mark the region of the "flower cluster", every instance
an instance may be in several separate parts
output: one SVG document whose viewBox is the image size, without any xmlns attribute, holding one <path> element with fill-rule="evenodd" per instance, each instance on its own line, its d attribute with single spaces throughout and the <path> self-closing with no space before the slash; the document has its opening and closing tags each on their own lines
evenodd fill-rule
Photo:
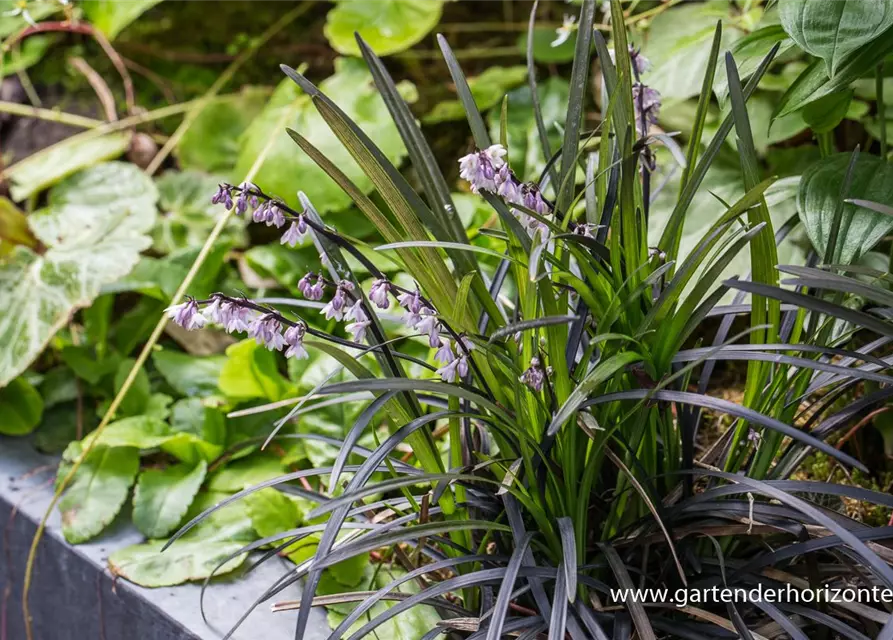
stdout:
<svg viewBox="0 0 893 640">
<path fill-rule="evenodd" d="M 633 103 L 636 121 L 641 130 L 641 135 L 646 135 L 651 126 L 656 125 L 661 105 L 661 97 L 658 91 L 642 83 L 640 76 L 651 68 L 651 63 L 641 52 L 630 45 L 629 54 L 632 68 L 635 78 L 632 88 Z"/>
<path fill-rule="evenodd" d="M 548 376 L 551 375 L 551 367 L 543 368 L 540 359 L 535 356 L 530 360 L 530 365 L 519 378 L 519 381 L 526 385 L 536 392 L 542 391 L 545 382 Z"/>
<path fill-rule="evenodd" d="M 283 319 L 271 311 L 262 312 L 236 300 L 231 299 L 219 294 L 214 294 L 210 300 L 200 303 L 194 299 L 166 308 L 167 316 L 180 326 L 188 330 L 199 329 L 210 323 L 221 326 L 229 333 L 246 332 L 260 344 L 271 350 L 280 351 L 287 347 L 285 351 L 286 357 L 301 359 L 309 358 L 303 343 L 306 327 L 302 322 L 295 323 L 283 331 Z M 203 310 L 201 304 L 205 305 Z"/>
<path fill-rule="evenodd" d="M 460 176 L 470 184 L 472 192 L 479 193 L 482 189 L 500 196 L 508 203 L 522 207 L 541 216 L 551 215 L 553 209 L 543 196 L 537 185 L 531 182 L 525 183 L 518 180 L 504 159 L 507 152 L 501 144 L 494 144 L 483 150 L 477 150 L 460 158 Z M 513 207 L 511 211 L 533 237 L 539 231 L 545 239 L 548 235 L 548 227 L 540 221 Z"/>
<path fill-rule="evenodd" d="M 260 223 L 280 229 L 288 225 L 279 242 L 294 247 L 303 242 L 307 235 L 309 227 L 305 213 L 294 214 L 284 210 L 281 203 L 269 198 L 260 198 L 261 191 L 255 184 L 245 181 L 237 187 L 227 184 L 221 184 L 211 200 L 212 204 L 223 204 L 228 211 L 234 209 L 237 215 L 243 215 L 251 208 L 253 222 Z"/>
<path fill-rule="evenodd" d="M 472 343 L 464 336 L 460 336 L 455 343 L 457 353 L 455 353 L 449 340 L 443 339 L 440 340 L 440 347 L 435 355 L 435 360 L 442 365 L 436 372 L 446 382 L 453 382 L 458 378 L 462 378 L 468 375 L 469 369 L 468 359 L 474 347 Z"/>
</svg>

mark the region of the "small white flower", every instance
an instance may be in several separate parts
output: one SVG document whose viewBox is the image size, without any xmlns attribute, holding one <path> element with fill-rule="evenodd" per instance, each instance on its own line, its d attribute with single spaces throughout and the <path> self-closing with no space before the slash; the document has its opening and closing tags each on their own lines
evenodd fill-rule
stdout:
<svg viewBox="0 0 893 640">
<path fill-rule="evenodd" d="M 554 48 L 560 46 L 566 42 L 567 42 L 571 35 L 577 28 L 576 22 L 577 18 L 573 15 L 565 14 L 562 25 L 556 29 L 556 38 L 551 42 L 550 46 Z"/>
</svg>

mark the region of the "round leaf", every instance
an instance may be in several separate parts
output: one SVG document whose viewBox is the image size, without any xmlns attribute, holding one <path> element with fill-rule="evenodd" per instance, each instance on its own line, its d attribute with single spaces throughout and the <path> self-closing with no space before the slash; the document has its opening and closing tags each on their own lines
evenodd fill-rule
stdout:
<svg viewBox="0 0 893 640">
<path fill-rule="evenodd" d="M 43 412 L 44 404 L 40 395 L 34 387 L 23 377 L 15 378 L 6 388 L 0 388 L 0 406 L 2 410 L 3 417 L 0 421 L 0 434 L 18 436 L 27 434 L 34 430 L 40 423 Z"/>
<path fill-rule="evenodd" d="M 363 0 L 342 0 L 328 13 L 324 33 L 333 48 L 340 53 L 359 57 L 360 53 L 354 34 L 358 33 L 380 57 L 405 50 L 422 40 L 439 22 L 442 11 L 442 0 L 380 0 L 374 3 Z"/>
<path fill-rule="evenodd" d="M 852 155 L 848 153 L 841 153 L 824 158 L 805 172 L 801 180 L 797 201 L 800 218 L 816 251 L 827 262 L 832 260 L 824 255 L 826 250 L 835 212 L 842 198 L 867 200 L 893 207 L 893 168 L 880 158 L 861 153 L 854 168 L 850 187 L 846 194 L 841 195 L 842 187 Z M 844 204 L 842 211 L 838 237 L 833 262 L 848 264 L 855 258 L 866 253 L 893 229 L 893 218 L 852 204 Z"/>
</svg>

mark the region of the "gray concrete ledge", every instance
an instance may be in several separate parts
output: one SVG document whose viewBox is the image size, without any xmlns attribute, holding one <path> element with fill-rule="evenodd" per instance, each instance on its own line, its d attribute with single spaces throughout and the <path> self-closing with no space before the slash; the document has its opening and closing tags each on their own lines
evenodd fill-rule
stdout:
<svg viewBox="0 0 893 640">
<path fill-rule="evenodd" d="M 53 514 L 39 549 L 29 598 L 36 640 L 208 640 L 221 637 L 265 588 L 288 570 L 289 563 L 279 559 L 270 560 L 247 576 L 218 580 L 206 591 L 205 608 L 210 626 L 203 621 L 199 609 L 200 584 L 153 589 L 142 588 L 120 579 L 114 580 L 107 568 L 107 556 L 116 549 L 142 541 L 142 537 L 123 516 L 94 541 L 72 547 L 62 537 L 58 512 Z M 23 640 L 25 636 L 21 604 L 22 583 L 28 551 L 36 528 L 51 499 L 57 459 L 37 453 L 27 439 L 0 438 L 0 526 L 3 532 L 0 576 L 4 586 L 0 596 L 0 640 Z M 294 636 L 295 612 L 273 614 L 265 603 L 255 610 L 234 637 L 238 640 L 291 640 Z M 323 640 L 328 630 L 323 610 L 314 610 L 306 640 Z M 296 599 L 300 593 L 295 587 L 277 599 Z"/>
</svg>

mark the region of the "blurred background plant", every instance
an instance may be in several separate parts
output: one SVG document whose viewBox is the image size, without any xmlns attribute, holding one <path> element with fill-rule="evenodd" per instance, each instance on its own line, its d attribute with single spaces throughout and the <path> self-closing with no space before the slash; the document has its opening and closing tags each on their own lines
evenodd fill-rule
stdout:
<svg viewBox="0 0 893 640">
<path fill-rule="evenodd" d="M 561 167 L 546 160 L 565 143 L 569 100 L 578 101 L 586 135 L 609 117 L 600 56 L 592 55 L 590 73 L 572 77 L 579 33 L 578 4 L 541 1 L 530 29 L 531 2 L 442 2 L 438 0 L 303 2 L 288 8 L 277 2 L 221 2 L 210 19 L 204 3 L 1 1 L 0 178 L 8 196 L 0 204 L 0 394 L 4 435 L 30 435 L 40 450 L 62 454 L 61 479 L 76 459 L 81 464 L 60 504 L 66 538 L 77 543 L 98 535 L 124 510 L 150 542 L 116 552 L 109 561 L 118 575 L 150 587 L 208 578 L 222 559 L 231 571 L 247 558 L 240 550 L 261 538 L 308 523 L 309 501 L 267 489 L 209 518 L 159 557 L 160 541 L 211 504 L 289 471 L 329 467 L 365 403 L 332 403 L 287 423 L 284 433 L 299 436 L 259 447 L 295 399 L 320 386 L 339 365 L 338 354 L 312 349 L 310 361 L 290 360 L 210 327 L 190 333 L 171 323 L 131 382 L 127 379 L 139 354 L 221 215 L 209 202 L 219 182 L 239 183 L 247 177 L 294 208 L 301 188 L 326 222 L 360 246 L 381 244 L 380 231 L 318 164 L 296 147 L 286 128 L 297 131 L 379 207 L 389 209 L 373 178 L 357 163 L 303 90 L 277 70 L 282 61 L 298 68 L 355 122 L 416 187 L 422 179 L 359 51 L 355 31 L 382 57 L 424 132 L 470 241 L 482 250 L 505 251 L 497 212 L 459 180 L 456 159 L 472 150 L 462 96 L 433 36 L 441 31 L 451 44 L 490 138 L 504 141 L 516 177 L 535 181 Z M 893 181 L 886 178 L 891 37 L 887 14 L 859 1 L 835 23 L 801 19 L 815 4 L 803 0 L 683 2 L 631 0 L 612 21 L 610 6 L 592 7 L 594 27 L 613 45 L 612 26 L 622 19 L 631 45 L 652 63 L 640 80 L 661 96 L 646 132 L 673 135 L 648 144 L 647 236 L 639 248 L 655 247 L 681 264 L 728 208 L 757 187 L 752 175 L 779 177 L 765 192 L 765 210 L 776 232 L 792 228 L 777 247 L 779 264 L 843 263 L 864 287 L 888 289 Z M 273 229 L 231 217 L 188 289 L 198 299 L 218 290 L 276 304 L 296 297 L 302 275 L 320 267 L 317 247 L 285 247 Z M 779 453 L 785 441 L 769 434 L 750 461 L 743 455 L 730 469 L 747 465 L 761 478 L 782 459 L 786 475 L 890 490 L 891 427 L 884 403 L 858 405 L 861 398 L 887 389 L 837 380 L 843 388 L 827 402 L 847 430 L 839 445 L 875 473 L 850 475 L 824 454 Z M 791 387 L 814 393 L 815 371 L 793 375 L 801 387 L 777 385 L 761 397 L 754 364 L 721 358 L 701 389 L 791 423 L 803 417 L 787 395 Z M 736 98 L 722 55 L 730 50 L 745 83 L 773 52 L 745 106 L 751 139 L 745 154 L 728 133 Z M 327 571 L 319 594 L 385 584 L 367 552 Z M 717 314 L 693 330 L 685 347 L 721 342 L 749 325 Z M 750 434 L 709 411 L 694 445 L 700 453 L 716 446 L 721 431 L 740 441 Z M 794 326 L 823 333 L 816 345 L 842 349 L 842 329 L 824 319 L 806 323 L 805 313 Z M 751 253 L 739 247 L 712 278 L 748 274 Z M 848 281 L 832 301 L 856 309 L 875 298 Z M 109 425 L 93 442 L 90 435 L 124 384 L 129 388 Z M 699 156 L 712 153 L 681 215 L 677 210 Z M 577 197 L 592 179 L 572 165 L 560 169 Z M 284 549 L 297 565 L 312 555 L 318 536 Z M 359 442 L 371 450 L 389 434 L 383 421 Z M 889 509 L 872 507 L 857 516 L 872 525 L 888 518 Z M 396 272 L 387 254 L 364 251 L 380 270 Z M 481 271 L 493 275 L 501 259 L 475 253 Z M 592 170 L 600 180 L 595 202 L 606 201 L 609 171 Z M 428 609 L 409 624 L 423 633 L 433 627 Z M 317 329 L 343 335 L 342 329 L 312 313 Z M 408 343 L 408 355 L 427 360 L 427 347 Z M 615 468 L 618 495 L 633 490 Z M 536 69 L 536 99 L 528 81 L 528 59 Z M 605 531 L 632 526 L 620 513 Z M 742 304 L 731 290 L 713 304 Z M 303 478 L 292 494 L 320 489 Z M 664 372 L 646 369 L 639 378 L 656 382 Z M 853 506 L 838 495 L 829 505 L 842 511 Z M 348 610 L 331 604 L 333 622 Z M 628 514 L 646 515 L 647 499 Z M 800 274 L 810 288 L 817 275 Z M 725 125 L 719 144 L 707 146 Z"/>
</svg>

